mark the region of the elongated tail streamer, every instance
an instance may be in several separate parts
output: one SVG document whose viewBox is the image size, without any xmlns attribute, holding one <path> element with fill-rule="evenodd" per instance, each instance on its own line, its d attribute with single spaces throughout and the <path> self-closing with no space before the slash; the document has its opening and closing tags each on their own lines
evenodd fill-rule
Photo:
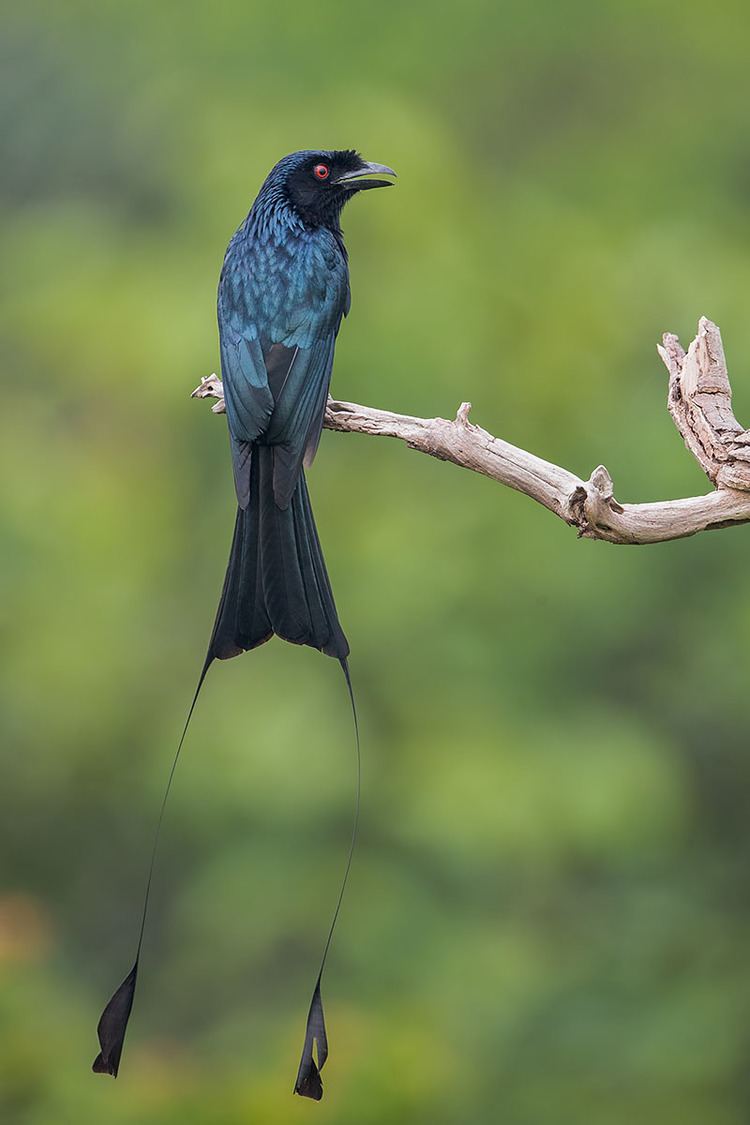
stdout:
<svg viewBox="0 0 750 1125">
<path fill-rule="evenodd" d="M 170 770 L 157 821 L 149 866 L 134 963 L 130 971 L 108 1002 L 99 1020 L 97 1031 L 101 1050 L 92 1064 L 93 1071 L 117 1077 L 128 1023 L 133 1005 L 152 882 L 160 835 L 167 802 L 183 745 L 204 680 L 213 659 L 209 652 L 203 666 Z"/>
</svg>

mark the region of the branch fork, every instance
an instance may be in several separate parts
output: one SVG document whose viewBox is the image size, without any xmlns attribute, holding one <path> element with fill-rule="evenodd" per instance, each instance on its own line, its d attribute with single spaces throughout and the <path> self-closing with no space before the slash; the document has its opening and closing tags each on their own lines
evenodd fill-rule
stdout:
<svg viewBox="0 0 750 1125">
<path fill-rule="evenodd" d="M 750 432 L 739 426 L 732 409 L 732 395 L 719 328 L 704 317 L 686 353 L 675 335 L 666 333 L 658 350 L 669 374 L 668 409 L 686 445 L 716 489 L 702 496 L 644 504 L 621 504 L 615 499 L 612 480 L 603 464 L 597 467 L 586 482 L 562 467 L 546 461 L 495 436 L 470 421 L 471 403 L 462 403 L 454 420 L 414 417 L 328 398 L 324 426 L 331 430 L 397 438 L 415 450 L 484 475 L 532 498 L 576 529 L 580 537 L 620 544 L 640 544 L 666 541 L 750 521 Z M 225 413 L 222 381 L 214 374 L 203 378 L 191 397 L 215 399 L 213 413 Z"/>
</svg>

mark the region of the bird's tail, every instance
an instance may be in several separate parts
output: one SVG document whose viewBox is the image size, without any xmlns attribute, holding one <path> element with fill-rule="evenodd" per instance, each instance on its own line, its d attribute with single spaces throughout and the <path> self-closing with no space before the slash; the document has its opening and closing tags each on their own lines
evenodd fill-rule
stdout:
<svg viewBox="0 0 750 1125">
<path fill-rule="evenodd" d="M 249 506 L 238 510 L 226 576 L 211 640 L 172 764 L 160 809 L 151 853 L 134 965 L 104 1009 L 97 1028 L 101 1049 L 93 1064 L 93 1071 L 117 1076 L 126 1031 L 133 1004 L 156 857 L 165 810 L 181 751 L 206 674 L 214 659 L 226 659 L 257 646 L 275 634 L 294 643 L 309 645 L 339 660 L 345 675 L 354 718 L 357 750 L 357 778 L 355 822 L 347 863 L 311 1002 L 295 1092 L 317 1100 L 323 1095 L 320 1072 L 328 1054 L 320 987 L 322 975 L 351 866 L 359 817 L 359 737 L 355 704 L 347 660 L 349 648 L 337 615 L 302 472 L 288 508 L 276 506 L 273 488 L 273 447 L 259 446 L 253 452 Z"/>
<path fill-rule="evenodd" d="M 302 471 L 288 508 L 282 509 L 275 503 L 273 484 L 274 447 L 258 445 L 253 452 L 248 508 L 238 508 L 228 566 L 217 616 L 209 647 L 209 658 L 227 659 L 260 645 L 274 634 L 290 642 L 310 646 L 340 660 L 347 658 L 349 647 L 338 618 L 314 520 L 305 478 Z"/>
</svg>

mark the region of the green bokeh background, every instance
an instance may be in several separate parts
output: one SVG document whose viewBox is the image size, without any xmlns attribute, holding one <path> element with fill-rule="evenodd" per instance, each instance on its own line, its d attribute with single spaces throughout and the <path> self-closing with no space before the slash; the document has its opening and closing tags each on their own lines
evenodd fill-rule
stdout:
<svg viewBox="0 0 750 1125">
<path fill-rule="evenodd" d="M 746 2 L 613 2 L 315 3 L 27 2 L 5 7 L 0 45 L 0 345 L 2 357 L 2 693 L 0 965 L 0 1119 L 4 1125 L 280 1125 L 308 1119 L 338 1125 L 667 1125 L 746 1125 L 750 1112 L 748 569 L 750 534 L 745 528 L 642 549 L 587 542 L 522 496 L 386 441 L 327 433 L 309 480 L 339 609 L 349 635 L 363 732 L 364 802 L 360 844 L 324 990 L 332 1049 L 321 1106 L 291 1097 L 311 985 L 345 857 L 352 807 L 352 732 L 342 677 L 331 660 L 278 642 L 210 672 L 168 811 L 136 1006 L 118 1083 L 90 1075 L 99 1009 L 130 963 L 154 814 L 215 611 L 234 514 L 225 424 L 188 393 L 217 363 L 214 292 L 224 249 L 272 162 L 294 148 L 353 146 L 399 170 L 398 187 L 356 200 L 345 214 L 354 306 L 339 341 L 333 388 L 338 396 L 416 414 L 452 416 L 465 398 L 484 427 L 585 475 L 605 461 L 622 501 L 684 496 L 708 490 L 665 412 L 665 375 L 654 346 L 667 328 L 689 339 L 702 312 L 722 325 L 740 417 L 750 417 L 750 70 L 750 22 Z"/>
</svg>

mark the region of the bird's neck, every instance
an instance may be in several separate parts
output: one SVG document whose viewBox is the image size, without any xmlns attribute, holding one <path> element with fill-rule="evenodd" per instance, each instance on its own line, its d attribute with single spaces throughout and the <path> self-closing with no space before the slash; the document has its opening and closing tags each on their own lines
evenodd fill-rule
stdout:
<svg viewBox="0 0 750 1125">
<path fill-rule="evenodd" d="M 343 238 L 340 223 L 342 206 L 335 202 L 326 213 L 304 214 L 291 206 L 282 189 L 274 187 L 270 190 L 266 189 L 257 198 L 247 218 L 245 225 L 248 233 L 262 241 L 282 243 L 290 237 L 325 230 L 341 244 Z"/>
</svg>

